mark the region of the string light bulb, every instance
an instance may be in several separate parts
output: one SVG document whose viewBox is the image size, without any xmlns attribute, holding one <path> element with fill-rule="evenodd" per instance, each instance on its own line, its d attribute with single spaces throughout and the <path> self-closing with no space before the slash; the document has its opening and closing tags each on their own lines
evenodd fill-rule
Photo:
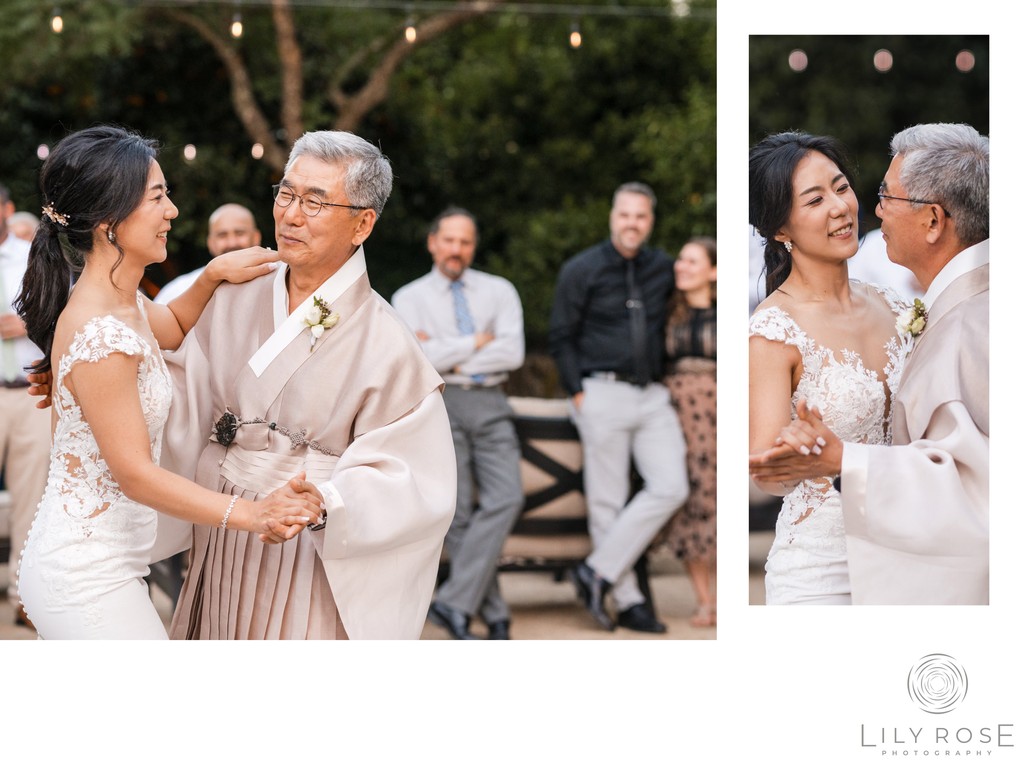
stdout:
<svg viewBox="0 0 1024 766">
<path fill-rule="evenodd" d="M 416 41 L 417 31 L 412 17 L 411 16 L 407 18 L 404 33 L 407 43 L 412 44 Z"/>
<path fill-rule="evenodd" d="M 236 38 L 242 37 L 244 33 L 244 29 L 240 12 L 236 12 L 233 17 L 230 29 L 231 35 Z"/>
<path fill-rule="evenodd" d="M 574 21 L 571 24 L 569 39 L 570 44 L 572 48 L 577 49 L 581 47 L 582 43 L 582 35 L 580 31 L 578 22 Z"/>
<path fill-rule="evenodd" d="M 52 13 L 50 25 L 52 30 L 55 34 L 61 34 L 63 29 L 63 19 L 59 7 L 55 7 Z"/>
</svg>

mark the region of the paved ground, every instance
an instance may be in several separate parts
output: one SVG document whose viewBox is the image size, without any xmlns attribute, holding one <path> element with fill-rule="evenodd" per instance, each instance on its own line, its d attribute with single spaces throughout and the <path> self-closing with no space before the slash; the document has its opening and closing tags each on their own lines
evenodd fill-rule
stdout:
<svg viewBox="0 0 1024 766">
<path fill-rule="evenodd" d="M 764 565 L 771 545 L 774 538 L 774 531 L 751 532 L 749 545 L 750 551 L 750 574 L 749 605 L 765 605 L 764 575 Z"/>
<path fill-rule="evenodd" d="M 610 632 L 600 630 L 576 599 L 573 586 L 570 582 L 556 582 L 550 574 L 525 572 L 503 573 L 500 577 L 502 589 L 512 609 L 512 624 L 511 633 L 513 640 L 546 639 L 627 640 L 692 639 L 704 640 L 717 638 L 717 628 L 695 628 L 689 624 L 689 618 L 695 608 L 693 592 L 682 565 L 669 555 L 654 556 L 650 563 L 650 582 L 659 617 L 668 627 L 667 634 L 653 635 L 620 629 Z M 14 608 L 6 599 L 0 595 L 0 639 L 36 639 L 34 631 L 14 625 Z M 159 590 L 154 590 L 154 601 L 167 622 L 170 617 L 171 607 L 169 599 Z M 448 632 L 428 622 L 421 638 L 448 640 Z M 6 592 L 6 565 L 0 572 L 0 594 Z M 475 626 L 474 630 L 482 630 L 482 626 Z"/>
</svg>

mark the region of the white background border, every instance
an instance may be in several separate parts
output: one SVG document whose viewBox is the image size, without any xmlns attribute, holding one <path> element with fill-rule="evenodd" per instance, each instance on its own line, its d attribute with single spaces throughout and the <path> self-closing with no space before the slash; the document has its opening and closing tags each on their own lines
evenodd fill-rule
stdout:
<svg viewBox="0 0 1024 766">
<path fill-rule="evenodd" d="M 922 655 L 949 653 L 965 667 L 971 684 L 960 719 L 977 728 L 1003 722 L 1023 726 L 1018 654 L 1024 536 L 1016 459 L 1022 420 L 1011 376 L 1022 345 L 1016 340 L 1022 255 L 1007 248 L 1012 219 L 1008 204 L 1023 197 L 1009 183 L 1022 177 L 1018 138 L 1022 39 L 1010 0 L 959 2 L 740 2 L 721 0 L 718 18 L 718 127 L 720 412 L 719 431 L 719 625 L 717 642 L 490 642 L 206 644 L 112 644 L 5 642 L 0 646 L 4 675 L 0 730 L 7 734 L 4 761 L 87 759 L 113 764 L 171 763 L 400 762 L 582 764 L 629 763 L 873 763 L 881 757 L 858 743 L 860 725 L 907 726 L 922 722 L 905 697 L 906 672 Z M 746 387 L 746 252 L 747 54 L 748 34 L 986 34 L 990 35 L 993 160 L 992 400 L 992 606 L 985 608 L 770 609 L 747 606 Z M 967 758 L 972 763 L 1020 763 L 1024 745 L 1024 730 L 1018 747 L 994 756 Z"/>
</svg>

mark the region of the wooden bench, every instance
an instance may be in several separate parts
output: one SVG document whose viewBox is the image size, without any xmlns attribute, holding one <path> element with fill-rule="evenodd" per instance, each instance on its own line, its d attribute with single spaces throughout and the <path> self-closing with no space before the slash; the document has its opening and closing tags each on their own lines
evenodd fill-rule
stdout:
<svg viewBox="0 0 1024 766">
<path fill-rule="evenodd" d="M 509 402 L 515 414 L 515 425 L 519 437 L 522 456 L 520 464 L 526 506 L 506 541 L 499 562 L 501 571 L 546 570 L 561 572 L 587 556 L 592 548 L 587 526 L 587 514 L 582 475 L 582 450 L 576 429 L 569 417 L 569 405 L 567 399 L 550 399 L 510 397 Z"/>
</svg>

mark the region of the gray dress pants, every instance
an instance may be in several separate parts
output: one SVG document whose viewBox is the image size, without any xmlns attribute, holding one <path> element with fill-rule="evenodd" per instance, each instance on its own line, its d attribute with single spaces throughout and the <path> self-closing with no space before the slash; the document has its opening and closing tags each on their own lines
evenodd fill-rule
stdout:
<svg viewBox="0 0 1024 766">
<path fill-rule="evenodd" d="M 671 406 L 667 388 L 659 382 L 640 387 L 623 382 L 586 377 L 581 411 L 571 408 L 584 451 L 584 486 L 588 510 L 588 527 L 595 548 L 586 561 L 599 575 L 613 584 L 612 593 L 619 612 L 645 601 L 632 568 L 662 527 L 688 497 L 689 485 L 685 464 L 686 448 L 676 412 Z M 643 480 L 643 488 L 630 500 L 630 477 L 633 464 Z"/>
<path fill-rule="evenodd" d="M 457 462 L 458 485 L 455 517 L 444 541 L 449 558 L 449 574 L 436 593 L 435 600 L 472 616 L 478 614 L 488 624 L 509 619 L 509 610 L 499 590 L 496 569 L 501 550 L 522 509 L 524 502 L 520 473 L 520 448 L 513 421 L 513 411 L 499 388 L 469 388 L 448 384 L 443 394 L 450 421 Z"/>
</svg>

